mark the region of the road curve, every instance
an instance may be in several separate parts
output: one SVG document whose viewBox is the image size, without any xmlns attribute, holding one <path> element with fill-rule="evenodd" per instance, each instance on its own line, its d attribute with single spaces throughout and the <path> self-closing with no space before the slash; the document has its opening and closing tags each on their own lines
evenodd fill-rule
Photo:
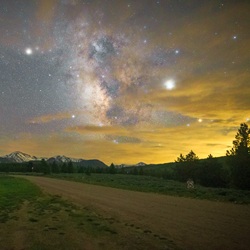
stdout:
<svg viewBox="0 0 250 250">
<path fill-rule="evenodd" d="M 229 250 L 233 249 L 238 250 L 247 250 L 250 246 L 250 206 L 246 205 L 239 205 L 227 203 L 184 198 L 155 194 L 124 190 L 113 188 L 74 182 L 43 177 L 27 176 L 21 176 L 41 187 L 41 189 L 47 193 L 59 195 L 79 205 L 92 207 L 102 213 L 117 216 L 120 220 L 132 223 L 144 228 L 149 229 L 158 234 L 163 235 L 174 241 L 176 245 L 183 249 L 200 249 L 204 250 L 208 249 Z"/>
</svg>

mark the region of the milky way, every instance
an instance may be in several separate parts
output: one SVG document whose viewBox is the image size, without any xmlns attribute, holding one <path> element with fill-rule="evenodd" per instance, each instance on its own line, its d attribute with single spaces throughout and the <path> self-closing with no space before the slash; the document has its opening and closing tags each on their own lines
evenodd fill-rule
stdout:
<svg viewBox="0 0 250 250">
<path fill-rule="evenodd" d="M 146 45 L 134 43 L 129 33 L 121 31 L 116 33 L 107 31 L 100 25 L 94 27 L 89 24 L 91 20 L 85 20 L 84 16 L 78 19 L 66 28 L 66 32 L 58 36 L 61 38 L 57 46 L 65 49 L 67 59 L 63 66 L 62 70 L 65 75 L 65 85 L 72 87 L 69 92 L 74 93 L 74 97 L 77 102 L 77 107 L 85 113 L 82 122 L 105 125 L 136 125 L 142 121 L 153 122 L 159 121 L 158 117 L 153 115 L 152 105 L 143 103 L 136 101 L 137 97 L 154 89 L 156 82 L 142 69 L 147 68 L 148 59 L 151 57 L 151 51 Z M 157 66 L 152 65 L 150 74 L 157 74 Z M 135 99 L 130 99 L 132 94 Z"/>
</svg>

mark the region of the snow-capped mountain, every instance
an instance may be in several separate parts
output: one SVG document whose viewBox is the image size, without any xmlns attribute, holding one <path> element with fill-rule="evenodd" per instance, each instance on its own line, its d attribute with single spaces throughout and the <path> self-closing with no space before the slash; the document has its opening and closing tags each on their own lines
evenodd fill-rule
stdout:
<svg viewBox="0 0 250 250">
<path fill-rule="evenodd" d="M 115 165 L 116 168 L 120 168 L 133 167 L 140 167 L 148 165 L 147 164 L 143 162 L 140 162 L 136 164 L 125 164 Z"/>
<path fill-rule="evenodd" d="M 141 167 L 142 166 L 146 166 L 147 164 L 143 162 L 140 162 L 135 165 L 136 166 Z"/>
<path fill-rule="evenodd" d="M 51 163 L 53 162 L 60 163 L 67 163 L 71 161 L 72 162 L 79 162 L 82 160 L 80 159 L 70 158 L 66 156 L 62 155 L 63 156 L 59 155 L 57 156 L 55 156 L 48 159 L 47 161 Z"/>
<path fill-rule="evenodd" d="M 40 157 L 32 156 L 28 154 L 17 151 L 10 154 L 0 157 L 0 163 L 19 163 L 33 161 L 41 161 L 42 159 L 46 160 L 50 164 L 54 162 L 58 164 L 60 164 L 67 163 L 71 161 L 72 162 L 78 166 L 87 167 L 98 167 L 100 168 L 107 167 L 107 165 L 101 161 L 96 159 L 88 160 L 72 158 L 63 155 L 59 155 L 49 158 L 44 158 Z"/>
<path fill-rule="evenodd" d="M 99 160 L 95 159 L 87 160 L 81 159 L 71 158 L 64 156 L 63 156 L 57 155 L 59 156 L 52 157 L 47 160 L 48 164 L 49 162 L 50 164 L 56 162 L 54 163 L 60 164 L 67 163 L 71 161 L 72 162 L 76 165 L 80 167 L 84 167 L 101 168 L 106 168 L 107 166 L 106 164 Z"/>
<path fill-rule="evenodd" d="M 38 158 L 18 151 L 14 152 L 10 154 L 6 155 L 0 158 L 5 159 L 9 162 L 16 162 L 18 163 L 23 162 L 34 161 L 39 160 L 39 158 Z"/>
<path fill-rule="evenodd" d="M 33 161 L 39 161 L 43 159 L 49 162 L 53 162 L 55 161 L 58 163 L 71 162 L 69 161 L 75 162 L 79 162 L 83 160 L 81 159 L 70 158 L 63 155 L 64 156 L 57 155 L 59 156 L 52 157 L 48 159 L 48 158 L 32 156 L 28 154 L 20 152 L 21 151 L 17 151 L 1 157 L 0 158 L 0 162 L 8 162 L 19 163 Z"/>
</svg>

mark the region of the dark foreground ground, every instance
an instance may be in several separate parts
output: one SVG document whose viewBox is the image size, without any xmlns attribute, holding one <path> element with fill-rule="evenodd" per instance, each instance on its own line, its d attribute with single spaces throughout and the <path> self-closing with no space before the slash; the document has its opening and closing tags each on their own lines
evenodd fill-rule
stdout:
<svg viewBox="0 0 250 250">
<path fill-rule="evenodd" d="M 27 176 L 22 176 L 40 187 L 46 192 L 55 195 L 59 195 L 79 205 L 93 210 L 107 217 L 113 217 L 129 226 L 133 227 L 159 239 L 166 239 L 182 249 L 238 249 L 249 249 L 250 243 L 250 229 L 249 225 L 250 219 L 250 205 L 243 205 L 201 200 L 138 192 L 99 186 L 41 177 Z"/>
</svg>

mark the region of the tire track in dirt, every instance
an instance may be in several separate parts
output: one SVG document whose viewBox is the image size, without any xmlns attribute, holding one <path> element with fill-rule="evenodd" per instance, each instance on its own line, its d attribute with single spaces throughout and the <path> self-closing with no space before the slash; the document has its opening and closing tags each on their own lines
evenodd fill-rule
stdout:
<svg viewBox="0 0 250 250">
<path fill-rule="evenodd" d="M 73 182 L 43 177 L 27 176 L 22 176 L 39 186 L 47 193 L 59 195 L 73 202 L 82 206 L 87 206 L 97 210 L 103 214 L 115 216 L 122 221 L 132 223 L 141 228 L 146 230 L 150 230 L 158 235 L 161 235 L 173 241 L 178 246 L 184 249 L 208 249 L 229 250 L 233 249 L 242 250 L 249 249 L 250 243 L 250 229 L 249 225 L 250 219 L 250 206 L 246 205 L 242 205 L 185 198 L 117 189 L 113 188 Z"/>
</svg>

